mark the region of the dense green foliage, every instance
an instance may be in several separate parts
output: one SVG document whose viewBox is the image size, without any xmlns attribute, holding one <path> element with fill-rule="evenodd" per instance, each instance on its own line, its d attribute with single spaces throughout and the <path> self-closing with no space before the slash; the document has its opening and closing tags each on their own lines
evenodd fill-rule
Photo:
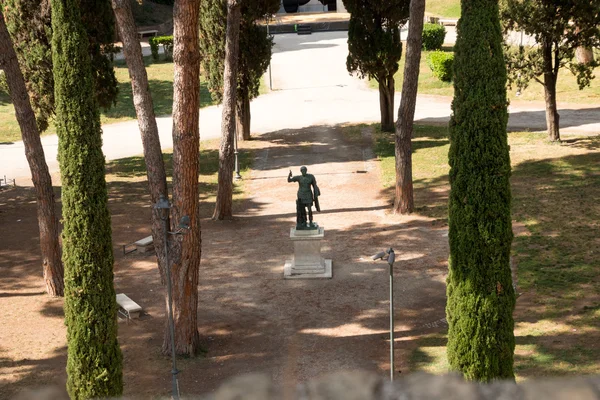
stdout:
<svg viewBox="0 0 600 400">
<path fill-rule="evenodd" d="M 118 82 L 116 79 L 113 67 L 113 57 L 119 50 L 113 45 L 116 40 L 116 24 L 110 0 L 80 0 L 81 12 L 81 16 L 87 35 L 89 43 L 88 48 L 88 52 L 91 58 L 96 99 L 99 106 L 106 110 L 115 104 L 118 93 Z"/>
<path fill-rule="evenodd" d="M 454 57 L 454 53 L 439 51 L 439 50 L 430 53 L 427 57 L 427 63 L 429 67 L 433 73 L 435 77 L 444 82 L 450 82 L 452 79 Z"/>
<path fill-rule="evenodd" d="M 267 69 L 271 58 L 272 38 L 267 35 L 266 28 L 257 24 L 257 20 L 267 15 L 277 12 L 280 3 L 276 0 L 243 0 L 242 5 L 242 17 L 239 40 L 238 77 L 237 95 L 241 97 L 255 98 L 259 95 L 260 79 Z M 219 104 L 222 100 L 223 92 L 223 79 L 225 56 L 225 41 L 227 14 L 226 0 L 203 0 L 201 4 L 200 21 L 200 44 L 202 56 L 202 65 L 212 96 Z"/>
<path fill-rule="evenodd" d="M 379 81 L 385 77 L 392 76 L 398 69 L 398 63 L 402 54 L 402 44 L 400 40 L 400 26 L 408 20 L 410 0 L 343 0 L 345 7 L 351 15 L 349 23 L 348 40 L 349 54 L 347 60 L 347 70 L 352 73 L 357 72 L 361 78 L 367 77 Z"/>
<path fill-rule="evenodd" d="M 599 63 L 592 63 L 585 66 L 574 61 L 575 50 L 579 47 L 596 48 L 600 46 L 600 0 L 581 1 L 577 0 L 548 1 L 543 0 L 501 0 L 501 15 L 504 32 L 521 31 L 533 37 L 540 46 L 513 46 L 509 43 L 505 50 L 509 76 L 509 84 L 521 90 L 525 89 L 532 79 L 541 80 L 537 79 L 547 73 L 555 75 L 554 82 L 561 67 L 567 66 L 576 77 L 580 88 L 588 87 L 593 76 L 593 70 Z M 550 53 L 548 58 L 544 59 L 544 51 L 546 47 Z"/>
<path fill-rule="evenodd" d="M 506 68 L 504 62 L 497 0 L 463 0 L 461 18 L 457 27 L 454 67 L 454 96 L 450 126 L 450 140 L 449 161 L 450 166 L 449 231 L 450 256 L 447 282 L 448 358 L 451 369 L 461 372 L 467 379 L 487 382 L 494 379 L 513 379 L 514 323 L 512 315 L 515 304 L 515 295 L 511 280 L 510 255 L 512 238 L 510 177 L 511 171 L 506 129 L 508 119 L 506 85 Z"/>
<path fill-rule="evenodd" d="M 50 5 L 49 0 L 0 0 L 0 4 L 4 9 L 7 26 L 12 38 L 13 42 L 30 97 L 31 104 L 36 116 L 36 121 L 40 132 L 46 131 L 48 124 L 48 120 L 52 117 L 54 110 L 54 82 L 52 72 Z"/>
<path fill-rule="evenodd" d="M 8 85 L 6 79 L 6 77 L 3 71 L 0 71 L 0 94 L 2 94 L 3 93 L 8 95 L 9 94 Z"/>
<path fill-rule="evenodd" d="M 0 5 L 4 8 L 7 26 L 13 40 L 30 97 L 40 132 L 48 128 L 48 121 L 54 113 L 54 90 L 53 85 L 51 41 L 52 34 L 50 0 L 0 0 Z M 77 5 L 81 5 L 81 14 L 89 41 L 88 52 L 92 58 L 92 64 L 96 98 L 101 107 L 108 109 L 115 103 L 118 92 L 118 85 L 112 65 L 112 57 L 117 51 L 113 44 L 115 40 L 115 23 L 110 1 L 81 0 Z"/>
<path fill-rule="evenodd" d="M 161 36 L 151 37 L 149 40 L 149 44 L 151 48 L 151 53 L 154 60 L 157 61 L 159 60 L 159 45 L 162 45 L 164 50 L 165 60 L 169 61 L 172 60 L 173 44 L 173 34 L 168 36 Z"/>
<path fill-rule="evenodd" d="M 446 33 L 444 25 L 427 23 L 428 24 L 424 24 L 423 31 L 423 35 L 422 48 L 425 50 L 439 50 L 443 45 Z"/>
<path fill-rule="evenodd" d="M 88 39 L 81 19 L 77 0 L 52 0 L 52 44 L 54 71 L 57 133 L 59 138 L 58 158 L 61 170 L 63 215 L 63 260 L 65 271 L 65 321 L 67 328 L 68 356 L 67 365 L 67 389 L 72 399 L 119 397 L 122 393 L 122 356 L 117 340 L 116 299 L 113 284 L 113 258 L 111 234 L 111 219 L 107 204 L 107 191 L 105 179 L 105 162 L 101 147 L 102 143 L 99 113 L 94 90 L 93 70 L 88 49 Z"/>
</svg>

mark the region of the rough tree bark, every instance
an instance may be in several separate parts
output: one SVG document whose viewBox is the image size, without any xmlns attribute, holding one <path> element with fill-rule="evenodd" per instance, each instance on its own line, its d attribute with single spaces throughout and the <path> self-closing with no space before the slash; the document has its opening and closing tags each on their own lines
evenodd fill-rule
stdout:
<svg viewBox="0 0 600 400">
<path fill-rule="evenodd" d="M 394 100 L 395 88 L 393 74 L 386 76 L 379 76 L 378 83 L 380 98 L 381 130 L 385 132 L 394 132 Z"/>
<path fill-rule="evenodd" d="M 544 88 L 546 111 L 546 116 L 548 137 L 550 141 L 560 141 L 559 122 L 559 114 L 557 109 L 556 94 L 556 85 L 559 66 L 558 60 L 553 60 L 553 43 L 542 43 L 543 49 L 543 56 L 545 69 L 544 74 Z"/>
<path fill-rule="evenodd" d="M 190 228 L 186 234 L 174 236 L 169 245 L 175 331 L 175 349 L 177 354 L 194 355 L 199 351 L 199 335 L 197 325 L 198 291 L 199 270 L 201 255 L 201 231 L 200 227 L 198 182 L 199 168 L 199 139 L 200 59 L 198 30 L 199 0 L 176 0 L 173 11 L 174 29 L 174 46 L 173 50 L 174 68 L 173 121 L 173 189 L 171 219 L 175 225 L 186 215 L 190 218 Z M 163 345 L 163 352 L 170 353 L 170 335 L 166 323 Z"/>
<path fill-rule="evenodd" d="M 238 140 L 245 141 L 251 139 L 251 113 L 249 95 L 245 93 L 241 96 L 237 96 L 236 103 L 237 103 L 236 112 L 236 119 Z"/>
<path fill-rule="evenodd" d="M 56 212 L 52 182 L 46 162 L 34 113 L 14 48 L 4 21 L 2 10 L 0 8 L 0 68 L 5 71 L 8 85 L 16 116 L 21 130 L 26 156 L 30 169 L 37 199 L 37 210 L 43 271 L 43 275 L 47 293 L 51 296 L 64 296 L 64 274 L 59 241 L 59 223 Z"/>
<path fill-rule="evenodd" d="M 410 6 L 410 17 L 403 85 L 400 105 L 398 111 L 398 119 L 396 123 L 395 152 L 396 185 L 395 190 L 394 213 L 406 214 L 414 212 L 414 203 L 412 173 L 412 143 L 414 116 L 416 104 L 421 53 L 425 0 L 412 0 Z"/>
<path fill-rule="evenodd" d="M 127 64 L 132 86 L 133 99 L 142 141 L 147 172 L 147 176 L 152 205 L 156 203 L 162 194 L 168 199 L 167 180 L 160 142 L 146 70 L 135 24 L 129 0 L 112 0 L 112 5 L 116 18 L 118 30 L 123 44 L 123 50 Z M 165 271 L 164 236 L 161 218 L 157 212 L 152 212 L 152 231 L 153 241 L 159 264 L 159 270 L 164 283 L 166 278 Z"/>
<path fill-rule="evenodd" d="M 228 10 L 227 17 L 226 46 L 224 77 L 223 104 L 221 130 L 221 140 L 219 152 L 218 189 L 215 208 L 212 218 L 219 220 L 232 218 L 233 173 L 234 163 L 234 138 L 236 126 L 236 99 L 237 77 L 237 67 L 241 10 L 241 0 L 228 0 L 227 6 Z"/>
</svg>

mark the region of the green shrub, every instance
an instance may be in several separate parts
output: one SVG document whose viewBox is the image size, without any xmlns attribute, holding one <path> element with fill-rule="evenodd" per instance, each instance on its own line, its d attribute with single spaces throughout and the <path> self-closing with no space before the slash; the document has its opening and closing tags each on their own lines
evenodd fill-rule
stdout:
<svg viewBox="0 0 600 400">
<path fill-rule="evenodd" d="M 436 24 L 426 23 L 428 24 L 424 24 L 423 31 L 423 35 L 422 48 L 425 50 L 439 50 L 443 45 L 446 33 L 444 26 Z"/>
<path fill-rule="evenodd" d="M 172 60 L 173 42 L 173 36 L 172 35 L 168 36 L 162 36 L 150 37 L 149 42 L 151 49 L 152 56 L 155 61 L 159 61 L 159 45 L 163 45 L 165 60 L 169 61 Z"/>
<path fill-rule="evenodd" d="M 449 52 L 439 51 L 439 50 L 430 53 L 427 58 L 427 63 L 429 67 L 433 73 L 435 77 L 444 82 L 448 82 L 452 81 L 452 71 L 454 59 L 454 54 Z"/>
<path fill-rule="evenodd" d="M 0 71 L 0 94 L 4 93 L 8 94 L 8 87 L 5 74 L 4 71 Z"/>
</svg>

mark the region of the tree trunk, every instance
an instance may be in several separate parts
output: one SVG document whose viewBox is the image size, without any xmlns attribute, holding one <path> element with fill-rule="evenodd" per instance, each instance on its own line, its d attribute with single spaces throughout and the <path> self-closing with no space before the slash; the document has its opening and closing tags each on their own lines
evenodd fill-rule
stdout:
<svg viewBox="0 0 600 400">
<path fill-rule="evenodd" d="M 221 220 L 232 218 L 233 173 L 234 165 L 234 138 L 236 126 L 236 101 L 237 79 L 237 68 L 241 11 L 241 4 L 239 0 L 228 0 L 225 64 L 224 73 L 223 108 L 222 112 L 221 139 L 219 154 L 218 189 L 213 219 Z"/>
<path fill-rule="evenodd" d="M 123 49 L 131 80 L 134 106 L 136 111 L 142 141 L 147 172 L 147 176 L 152 205 L 156 203 L 162 195 L 168 199 L 167 180 L 158 131 L 149 84 L 136 28 L 129 0 L 112 0 L 112 5 L 116 18 L 119 35 L 123 44 Z M 164 244 L 164 235 L 161 217 L 158 212 L 152 212 L 152 231 L 153 241 L 158 260 L 160 273 L 164 283 L 166 284 Z M 171 225 L 167 220 L 167 226 Z"/>
<path fill-rule="evenodd" d="M 171 214 L 171 221 L 176 225 L 184 215 L 190 218 L 190 229 L 183 235 L 173 236 L 169 244 L 173 305 L 173 316 L 175 327 L 175 350 L 177 354 L 194 355 L 199 351 L 199 335 L 197 326 L 198 284 L 201 253 L 201 231 L 200 227 L 198 181 L 199 169 L 199 139 L 200 59 L 198 30 L 199 0 L 176 0 L 173 11 L 174 31 L 174 45 L 173 50 L 174 70 L 173 121 L 173 190 Z M 168 325 L 166 323 L 163 345 L 163 353 L 170 353 L 171 349 Z"/>
<path fill-rule="evenodd" d="M 22 135 L 27 160 L 31 171 L 33 184 L 36 192 L 38 221 L 40 236 L 40 245 L 42 258 L 43 274 L 47 293 L 51 296 L 64 296 L 64 274 L 59 241 L 59 223 L 56 213 L 52 182 L 46 162 L 35 117 L 13 45 L 6 27 L 2 11 L 0 8 L 0 67 L 5 72 L 9 89 Z"/>
<path fill-rule="evenodd" d="M 388 76 L 383 76 L 379 78 L 380 109 L 381 117 L 381 130 L 385 132 L 395 132 L 394 123 L 394 97 L 395 91 L 393 73 Z"/>
<path fill-rule="evenodd" d="M 592 49 L 591 48 L 583 47 L 578 47 L 576 50 L 576 58 L 578 63 L 582 64 L 587 65 L 591 64 L 594 60 L 594 54 Z"/>
<path fill-rule="evenodd" d="M 552 43 L 543 43 L 544 79 L 544 88 L 546 111 L 546 117 L 548 137 L 550 141 L 560 141 L 559 122 L 559 115 L 557 110 L 556 95 L 556 86 L 558 69 L 553 66 L 553 48 Z"/>
<path fill-rule="evenodd" d="M 245 141 L 251 139 L 251 115 L 250 102 L 249 98 L 248 93 L 243 93 L 243 95 L 237 97 L 236 118 L 238 140 Z"/>
<path fill-rule="evenodd" d="M 414 203 L 412 173 L 412 143 L 414 116 L 416 104 L 421 53 L 423 24 L 425 5 L 425 0 L 412 0 L 410 4 L 410 22 L 409 27 L 403 85 L 401 99 L 396 126 L 395 149 L 396 184 L 395 190 L 394 213 L 407 214 L 414 212 Z"/>
</svg>

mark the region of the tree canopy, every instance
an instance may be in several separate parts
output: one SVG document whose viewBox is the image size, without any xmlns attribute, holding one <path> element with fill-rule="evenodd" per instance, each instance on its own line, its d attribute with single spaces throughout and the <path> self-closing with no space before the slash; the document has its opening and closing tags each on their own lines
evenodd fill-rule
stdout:
<svg viewBox="0 0 600 400">
<path fill-rule="evenodd" d="M 50 0 L 0 0 L 0 5 L 4 7 L 8 30 L 12 37 L 25 80 L 40 131 L 47 129 L 48 121 L 54 115 L 54 79 L 52 73 L 53 64 L 50 44 L 52 35 Z M 112 63 L 112 57 L 117 51 L 113 44 L 115 40 L 114 18 L 109 1 L 81 0 L 79 3 L 82 21 L 88 37 L 88 52 L 91 57 L 96 98 L 100 107 L 107 109 L 114 105 L 119 90 Z"/>
<path fill-rule="evenodd" d="M 410 0 L 343 0 L 344 4 L 347 10 L 351 15 L 349 23 L 347 69 L 351 73 L 356 73 L 362 78 L 374 79 L 378 82 L 380 95 L 381 129 L 390 132 L 394 132 L 394 94 L 395 90 L 394 81 L 394 75 L 398 70 L 398 64 L 402 54 L 402 44 L 400 38 L 400 26 L 408 20 Z"/>
<path fill-rule="evenodd" d="M 580 89 L 588 86 L 593 78 L 593 70 L 598 64 L 594 62 L 587 64 L 578 63 L 574 58 L 577 47 L 592 48 L 600 46 L 600 0 L 581 1 L 577 0 L 501 0 L 501 16 L 504 32 L 519 31 L 535 38 L 536 46 L 515 46 L 509 43 L 504 50 L 509 74 L 509 85 L 522 90 L 533 80 L 543 85 L 546 92 L 546 100 L 548 131 L 550 140 L 560 140 L 559 132 L 558 113 L 556 109 L 556 81 L 561 68 L 566 67 L 576 76 Z"/>
<path fill-rule="evenodd" d="M 238 67 L 238 96 L 248 96 L 251 100 L 259 95 L 260 80 L 267 68 L 271 57 L 272 39 L 266 34 L 266 28 L 257 24 L 257 20 L 277 11 L 280 3 L 276 0 L 243 0 L 242 5 L 242 18 L 240 28 Z M 213 99 L 219 103 L 222 101 L 223 91 L 223 76 L 225 57 L 225 41 L 227 14 L 226 0 L 204 0 L 201 2 L 200 43 L 202 58 L 202 64 Z"/>
<path fill-rule="evenodd" d="M 351 16 L 348 37 L 349 54 L 347 60 L 347 67 L 350 72 L 357 72 L 360 76 L 378 80 L 382 76 L 387 76 L 398 71 L 398 63 L 402 54 L 402 44 L 400 40 L 400 26 L 408 20 L 410 1 L 406 0 L 344 0 L 344 5 Z"/>
</svg>

